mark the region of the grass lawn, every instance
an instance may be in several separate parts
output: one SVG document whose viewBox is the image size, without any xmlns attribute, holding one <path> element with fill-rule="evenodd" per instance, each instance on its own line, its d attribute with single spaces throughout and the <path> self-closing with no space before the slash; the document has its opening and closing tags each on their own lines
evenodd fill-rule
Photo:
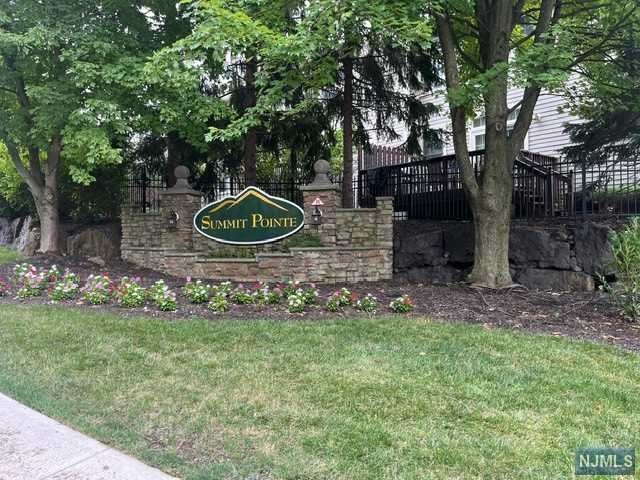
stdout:
<svg viewBox="0 0 640 480">
<path fill-rule="evenodd" d="M 20 260 L 23 256 L 17 251 L 4 246 L 0 246 L 0 264 L 12 262 Z"/>
<path fill-rule="evenodd" d="M 574 452 L 579 446 L 640 446 L 640 356 L 614 348 L 552 337 L 486 330 L 480 327 L 434 323 L 422 319 L 395 317 L 361 320 L 269 322 L 127 319 L 109 314 L 43 306 L 1 306 L 0 311 L 0 391 L 170 473 L 189 479 L 564 479 L 572 477 Z"/>
</svg>

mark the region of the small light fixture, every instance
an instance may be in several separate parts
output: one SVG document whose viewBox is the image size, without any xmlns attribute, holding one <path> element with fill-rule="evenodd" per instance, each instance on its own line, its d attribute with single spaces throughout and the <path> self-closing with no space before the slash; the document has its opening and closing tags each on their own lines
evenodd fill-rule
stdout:
<svg viewBox="0 0 640 480">
<path fill-rule="evenodd" d="M 320 198 L 316 197 L 312 203 L 314 209 L 311 216 L 312 218 L 311 224 L 317 231 L 321 223 L 322 213 L 320 209 L 320 206 L 324 205 Z"/>
<path fill-rule="evenodd" d="M 168 215 L 167 218 L 167 225 L 170 231 L 171 230 L 175 230 L 177 229 L 177 225 L 179 218 L 179 216 L 177 212 L 173 210 L 171 210 Z"/>
</svg>

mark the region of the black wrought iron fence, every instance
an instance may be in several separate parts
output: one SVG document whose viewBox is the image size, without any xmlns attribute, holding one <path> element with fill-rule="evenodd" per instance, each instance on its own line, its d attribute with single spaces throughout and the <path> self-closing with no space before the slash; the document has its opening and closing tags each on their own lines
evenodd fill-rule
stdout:
<svg viewBox="0 0 640 480">
<path fill-rule="evenodd" d="M 280 197 L 302 206 L 303 202 L 302 192 L 299 188 L 303 185 L 299 182 L 275 181 L 258 181 L 256 186 L 271 195 Z M 226 196 L 236 195 L 245 188 L 244 182 L 236 178 L 228 178 L 213 185 L 204 191 L 204 201 L 208 203 L 215 201 Z"/>
<path fill-rule="evenodd" d="M 376 196 L 394 196 L 394 211 L 403 213 L 406 218 L 445 220 L 469 219 L 472 215 L 465 193 L 458 165 L 454 154 L 435 158 L 425 158 L 414 160 L 408 163 L 385 166 L 360 171 L 358 181 L 358 203 L 364 206 L 370 205 Z M 572 190 L 571 177 L 562 173 L 555 167 L 557 159 L 523 151 L 515 161 L 513 175 L 513 213 L 515 217 L 552 216 L 571 208 L 571 202 L 568 196 Z M 475 151 L 470 153 L 471 161 L 477 177 L 483 168 L 484 158 L 484 151 Z"/>
<path fill-rule="evenodd" d="M 583 163 L 522 151 L 514 164 L 513 179 L 512 216 L 519 219 L 571 216 L 602 215 L 625 215 L 640 214 L 640 167 L 635 160 L 612 158 L 596 163 Z M 386 165 L 380 165 L 375 156 L 367 159 L 368 164 L 380 166 L 360 170 L 353 181 L 354 207 L 373 207 L 377 196 L 390 196 L 394 198 L 394 209 L 400 218 L 444 220 L 470 219 L 472 215 L 465 194 L 456 160 L 454 155 L 428 159 L 420 158 L 401 164 L 393 164 L 398 158 L 407 159 L 399 154 L 395 156 L 384 150 Z M 160 204 L 160 192 L 167 187 L 162 175 L 150 173 L 142 168 L 132 171 L 126 182 L 124 196 L 126 203 L 143 211 L 158 211 Z M 273 195 L 285 198 L 299 205 L 304 203 L 300 187 L 308 182 L 274 180 L 258 182 L 258 187 Z M 239 193 L 245 186 L 240 179 L 230 177 L 214 183 L 204 193 L 205 201 L 214 201 L 223 197 Z M 479 175 L 484 161 L 484 151 L 475 151 L 470 154 L 477 175 Z M 339 178 L 335 183 L 340 186 Z"/>
<path fill-rule="evenodd" d="M 158 211 L 160 206 L 160 194 L 166 187 L 166 181 L 163 175 L 150 171 L 144 167 L 135 167 L 128 173 L 123 189 L 123 196 L 125 205 L 136 208 L 143 212 L 151 212 Z"/>
<path fill-rule="evenodd" d="M 152 212 L 159 211 L 161 199 L 160 193 L 167 188 L 164 176 L 151 173 L 143 168 L 135 168 L 129 174 L 125 182 L 123 196 L 125 204 L 142 212 Z M 257 186 L 271 195 L 287 199 L 299 205 L 303 203 L 302 193 L 300 189 L 302 185 L 298 182 L 268 181 L 261 181 Z M 203 201 L 208 203 L 227 196 L 235 195 L 242 191 L 245 187 L 243 182 L 237 178 L 229 177 L 209 185 L 203 192 Z"/>
<path fill-rule="evenodd" d="M 640 167 L 635 159 L 610 158 L 596 163 L 584 163 L 523 151 L 514 162 L 513 177 L 512 216 L 520 219 L 549 217 L 596 215 L 621 215 L 640 214 Z M 404 164 L 393 164 L 394 160 L 403 156 L 394 156 L 385 151 L 383 157 L 377 149 L 378 156 L 367 158 L 367 163 L 376 167 L 361 169 L 357 182 L 357 201 L 360 206 L 372 206 L 376 196 L 394 196 L 394 210 L 407 218 L 442 220 L 470 219 L 472 215 L 465 194 L 456 160 L 454 155 L 432 158 L 416 158 Z M 483 150 L 469 153 L 477 175 L 481 172 L 484 159 Z"/>
</svg>

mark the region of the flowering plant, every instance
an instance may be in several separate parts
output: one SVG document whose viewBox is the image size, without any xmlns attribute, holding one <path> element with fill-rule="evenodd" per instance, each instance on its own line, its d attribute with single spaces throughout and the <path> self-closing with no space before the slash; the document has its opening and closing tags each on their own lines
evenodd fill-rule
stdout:
<svg viewBox="0 0 640 480">
<path fill-rule="evenodd" d="M 413 303 L 409 296 L 405 294 L 395 299 L 390 302 L 389 307 L 393 312 L 398 313 L 407 313 L 412 311 L 414 307 Z"/>
<path fill-rule="evenodd" d="M 58 276 L 53 287 L 49 292 L 49 296 L 52 300 L 57 301 L 71 300 L 77 296 L 80 288 L 78 275 L 66 269 L 64 273 L 61 277 Z"/>
<path fill-rule="evenodd" d="M 10 292 L 10 287 L 8 283 L 5 280 L 1 279 L 0 280 L 0 296 L 5 296 L 9 294 Z"/>
<path fill-rule="evenodd" d="M 158 280 L 148 289 L 149 296 L 160 310 L 165 311 L 175 311 L 177 307 L 176 295 L 166 284 L 163 280 Z"/>
<path fill-rule="evenodd" d="M 146 290 L 140 283 L 140 278 L 130 278 L 125 276 L 121 278 L 120 282 L 115 290 L 115 296 L 118 302 L 123 306 L 132 308 L 135 307 L 139 307 L 143 305 L 146 297 Z"/>
<path fill-rule="evenodd" d="M 362 298 L 357 301 L 355 307 L 359 310 L 364 312 L 373 313 L 376 311 L 377 305 L 377 298 L 369 293 Z"/>
<path fill-rule="evenodd" d="M 342 310 L 343 307 L 348 306 L 352 304 L 352 300 L 354 296 L 351 291 L 343 287 L 339 290 L 335 292 L 331 295 L 327 301 L 326 305 L 326 309 L 331 312 L 336 312 Z"/>
<path fill-rule="evenodd" d="M 269 285 L 262 282 L 258 282 L 253 293 L 254 298 L 254 302 L 258 304 L 264 304 L 271 305 L 279 303 L 282 295 L 281 291 L 278 287 L 271 289 Z"/>
<path fill-rule="evenodd" d="M 97 305 L 107 303 L 111 297 L 113 292 L 113 285 L 111 279 L 106 275 L 95 275 L 91 274 L 87 279 L 84 286 L 81 290 L 82 294 L 84 300 L 94 305 Z"/>
<path fill-rule="evenodd" d="M 47 272 L 39 272 L 35 266 L 24 263 L 15 266 L 13 270 L 14 274 L 13 280 L 18 288 L 18 296 L 22 298 L 32 297 L 41 295 L 47 284 Z"/>
<path fill-rule="evenodd" d="M 285 298 L 287 298 L 291 295 L 296 294 L 301 287 L 299 282 L 289 281 L 282 289 Z"/>
<path fill-rule="evenodd" d="M 305 307 L 306 303 L 303 295 L 300 288 L 297 293 L 290 294 L 287 299 L 287 308 L 290 313 L 300 313 L 304 312 Z"/>
<path fill-rule="evenodd" d="M 226 294 L 219 294 L 212 296 L 208 304 L 208 308 L 213 311 L 219 313 L 226 312 L 229 308 L 229 302 Z"/>
<path fill-rule="evenodd" d="M 239 284 L 235 289 L 230 292 L 230 297 L 233 302 L 237 304 L 250 304 L 254 303 L 254 297 L 253 292 L 249 289 L 245 288 L 243 284 Z"/>
<path fill-rule="evenodd" d="M 46 281 L 50 283 L 54 283 L 61 279 L 62 276 L 60 271 L 58 267 L 54 263 L 45 273 L 45 277 Z M 65 274 L 66 272 L 68 270 L 65 270 Z"/>
<path fill-rule="evenodd" d="M 205 303 L 209 298 L 211 291 L 211 286 L 207 284 L 206 285 L 200 280 L 196 280 L 194 283 L 189 276 L 187 282 L 183 288 L 183 293 L 192 303 L 197 304 Z"/>
<path fill-rule="evenodd" d="M 309 286 L 299 289 L 305 303 L 305 304 L 314 304 L 319 295 L 319 293 L 314 283 Z"/>
<path fill-rule="evenodd" d="M 228 281 L 227 281 L 219 283 L 219 284 L 212 287 L 212 292 L 213 296 L 223 294 L 221 295 L 227 296 L 230 294 L 233 289 L 232 283 Z"/>
</svg>

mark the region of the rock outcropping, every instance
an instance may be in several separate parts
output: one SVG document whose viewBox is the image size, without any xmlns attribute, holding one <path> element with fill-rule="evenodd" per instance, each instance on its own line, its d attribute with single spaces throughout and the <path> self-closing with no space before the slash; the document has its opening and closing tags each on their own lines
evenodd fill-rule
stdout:
<svg viewBox="0 0 640 480">
<path fill-rule="evenodd" d="M 569 224 L 541 225 L 512 225 L 510 244 L 510 261 L 514 280 L 530 288 L 560 290 L 592 290 L 595 286 L 594 277 L 614 275 L 609 238 L 612 228 L 602 223 L 587 222 L 574 225 Z M 394 236 L 394 270 L 396 277 L 414 281 L 450 282 L 463 280 L 471 268 L 473 260 L 473 225 L 468 222 L 440 223 L 421 221 L 396 222 Z"/>
<path fill-rule="evenodd" d="M 116 224 L 110 224 L 91 226 L 80 226 L 68 224 L 62 224 L 60 230 L 60 253 L 77 256 L 99 258 L 106 261 L 120 257 L 120 227 Z M 35 255 L 39 246 L 40 232 L 31 216 L 12 219 L 0 217 L 0 245 L 8 246 L 28 256 Z"/>
</svg>

